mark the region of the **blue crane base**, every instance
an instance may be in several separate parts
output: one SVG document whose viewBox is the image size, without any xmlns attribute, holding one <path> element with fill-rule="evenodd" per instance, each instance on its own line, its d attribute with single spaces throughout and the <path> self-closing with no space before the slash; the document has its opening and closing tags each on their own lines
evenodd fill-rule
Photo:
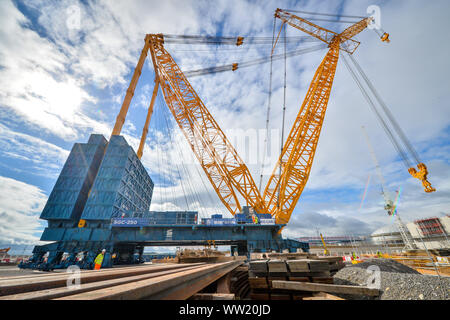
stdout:
<svg viewBox="0 0 450 320">
<path fill-rule="evenodd" d="M 49 222 L 40 239 L 51 243 L 35 247 L 31 259 L 18 267 L 45 270 L 66 268 L 73 265 L 92 270 L 97 255 L 104 249 L 106 250 L 102 267 L 111 267 L 115 264 L 143 263 L 142 255 L 145 246 L 179 246 L 210 245 L 213 240 L 216 245 L 230 245 L 233 252 L 243 256 L 253 252 L 261 252 L 289 250 L 293 252 L 310 250 L 308 244 L 293 240 L 283 239 L 280 232 L 283 225 L 269 224 L 250 224 L 251 219 L 235 219 L 232 225 L 226 218 L 220 221 L 224 225 L 196 224 L 198 213 L 189 211 L 171 212 L 149 212 L 153 191 L 154 183 L 133 149 L 122 136 L 112 136 L 108 142 L 102 135 L 92 134 L 87 143 L 75 143 L 64 165 L 40 217 Z M 208 219 L 212 222 L 220 222 L 213 219 Z"/>
<path fill-rule="evenodd" d="M 270 225 L 242 224 L 240 225 L 221 226 L 199 225 L 158 225 L 142 227 L 115 227 L 100 229 L 81 228 L 67 229 L 62 233 L 46 228 L 42 237 L 54 237 L 58 234 L 62 235 L 59 241 L 40 246 L 34 248 L 32 257 L 28 262 L 20 264 L 19 267 L 43 270 L 64 269 L 72 265 L 76 265 L 83 269 L 92 269 L 94 265 L 94 259 L 102 249 L 106 249 L 105 257 L 101 268 L 106 268 L 121 264 L 131 264 L 144 262 L 142 255 L 145 246 L 206 246 L 211 245 L 213 239 L 215 245 L 225 245 L 231 247 L 231 254 L 245 255 L 249 256 L 251 252 L 269 252 L 274 251 L 281 252 L 285 250 L 292 252 L 309 252 L 309 247 L 308 243 L 282 238 L 279 231 L 284 225 Z M 64 261 L 60 261 L 65 253 L 67 257 Z M 44 256 L 48 252 L 48 258 L 44 262 Z M 81 253 L 83 260 L 77 260 Z"/>
</svg>

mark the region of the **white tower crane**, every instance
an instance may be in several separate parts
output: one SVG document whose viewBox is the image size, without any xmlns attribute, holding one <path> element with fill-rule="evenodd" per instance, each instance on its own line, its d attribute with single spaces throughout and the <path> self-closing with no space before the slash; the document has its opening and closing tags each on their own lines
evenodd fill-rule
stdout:
<svg viewBox="0 0 450 320">
<path fill-rule="evenodd" d="M 398 213 L 397 209 L 388 192 L 386 191 L 384 178 L 373 148 L 369 138 L 365 130 L 364 126 L 362 126 L 362 130 L 367 142 L 369 149 L 371 155 L 375 164 L 378 176 L 381 184 L 382 192 L 385 202 L 384 208 L 387 212 L 390 217 L 394 215 L 396 219 L 396 223 L 406 249 L 416 249 L 414 242 L 410 234 L 405 226 L 402 221 Z M 396 191 L 396 196 L 398 199 L 399 191 Z"/>
</svg>

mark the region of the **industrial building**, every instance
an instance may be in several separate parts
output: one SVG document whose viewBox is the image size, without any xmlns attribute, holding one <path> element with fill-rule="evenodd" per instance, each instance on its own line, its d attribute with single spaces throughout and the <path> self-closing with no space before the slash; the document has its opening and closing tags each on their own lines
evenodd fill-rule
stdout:
<svg viewBox="0 0 450 320">
<path fill-rule="evenodd" d="M 368 236 L 326 236 L 322 239 L 328 244 L 326 245 L 343 246 L 357 244 L 368 240 Z M 307 242 L 310 246 L 320 246 L 322 245 L 322 241 L 321 237 L 317 236 L 315 237 L 303 237 L 295 238 L 298 240 L 303 242 Z"/>
<path fill-rule="evenodd" d="M 440 218 L 436 217 L 425 218 L 413 221 L 405 224 L 408 234 L 412 238 L 415 248 L 424 250 L 429 249 L 441 249 L 450 247 L 450 215 L 445 216 Z M 383 244 L 392 245 L 404 246 L 405 244 L 397 225 L 389 225 L 377 230 L 370 235 L 370 239 L 374 244 L 383 245 Z"/>
</svg>

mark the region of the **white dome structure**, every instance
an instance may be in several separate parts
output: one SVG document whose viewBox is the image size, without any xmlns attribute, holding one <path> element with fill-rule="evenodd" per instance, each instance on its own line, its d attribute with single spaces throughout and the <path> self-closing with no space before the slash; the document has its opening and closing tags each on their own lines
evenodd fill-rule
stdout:
<svg viewBox="0 0 450 320">
<path fill-rule="evenodd" d="M 374 231 L 371 235 L 371 239 L 374 244 L 402 244 L 403 242 L 401 235 L 396 225 L 392 224 L 393 225 L 388 225 Z"/>
</svg>

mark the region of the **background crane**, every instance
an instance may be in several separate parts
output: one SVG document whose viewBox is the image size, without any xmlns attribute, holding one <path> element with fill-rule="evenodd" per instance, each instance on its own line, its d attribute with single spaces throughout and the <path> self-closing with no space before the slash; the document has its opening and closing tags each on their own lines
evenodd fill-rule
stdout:
<svg viewBox="0 0 450 320">
<path fill-rule="evenodd" d="M 329 255 L 329 251 L 328 250 L 323 236 L 322 233 L 320 233 L 320 237 L 323 245 L 324 247 L 324 254 L 325 256 Z"/>
<path fill-rule="evenodd" d="M 399 191 L 396 191 L 396 201 L 394 202 L 390 196 L 385 186 L 385 181 L 378 161 L 376 155 L 366 131 L 364 127 L 362 127 L 362 131 L 368 145 L 371 156 L 375 164 L 378 176 L 380 181 L 382 192 L 384 199 L 385 203 L 384 208 L 389 216 L 395 216 L 396 223 L 406 249 L 417 249 L 412 238 L 400 217 L 398 213 L 397 207 L 399 196 Z"/>
</svg>

